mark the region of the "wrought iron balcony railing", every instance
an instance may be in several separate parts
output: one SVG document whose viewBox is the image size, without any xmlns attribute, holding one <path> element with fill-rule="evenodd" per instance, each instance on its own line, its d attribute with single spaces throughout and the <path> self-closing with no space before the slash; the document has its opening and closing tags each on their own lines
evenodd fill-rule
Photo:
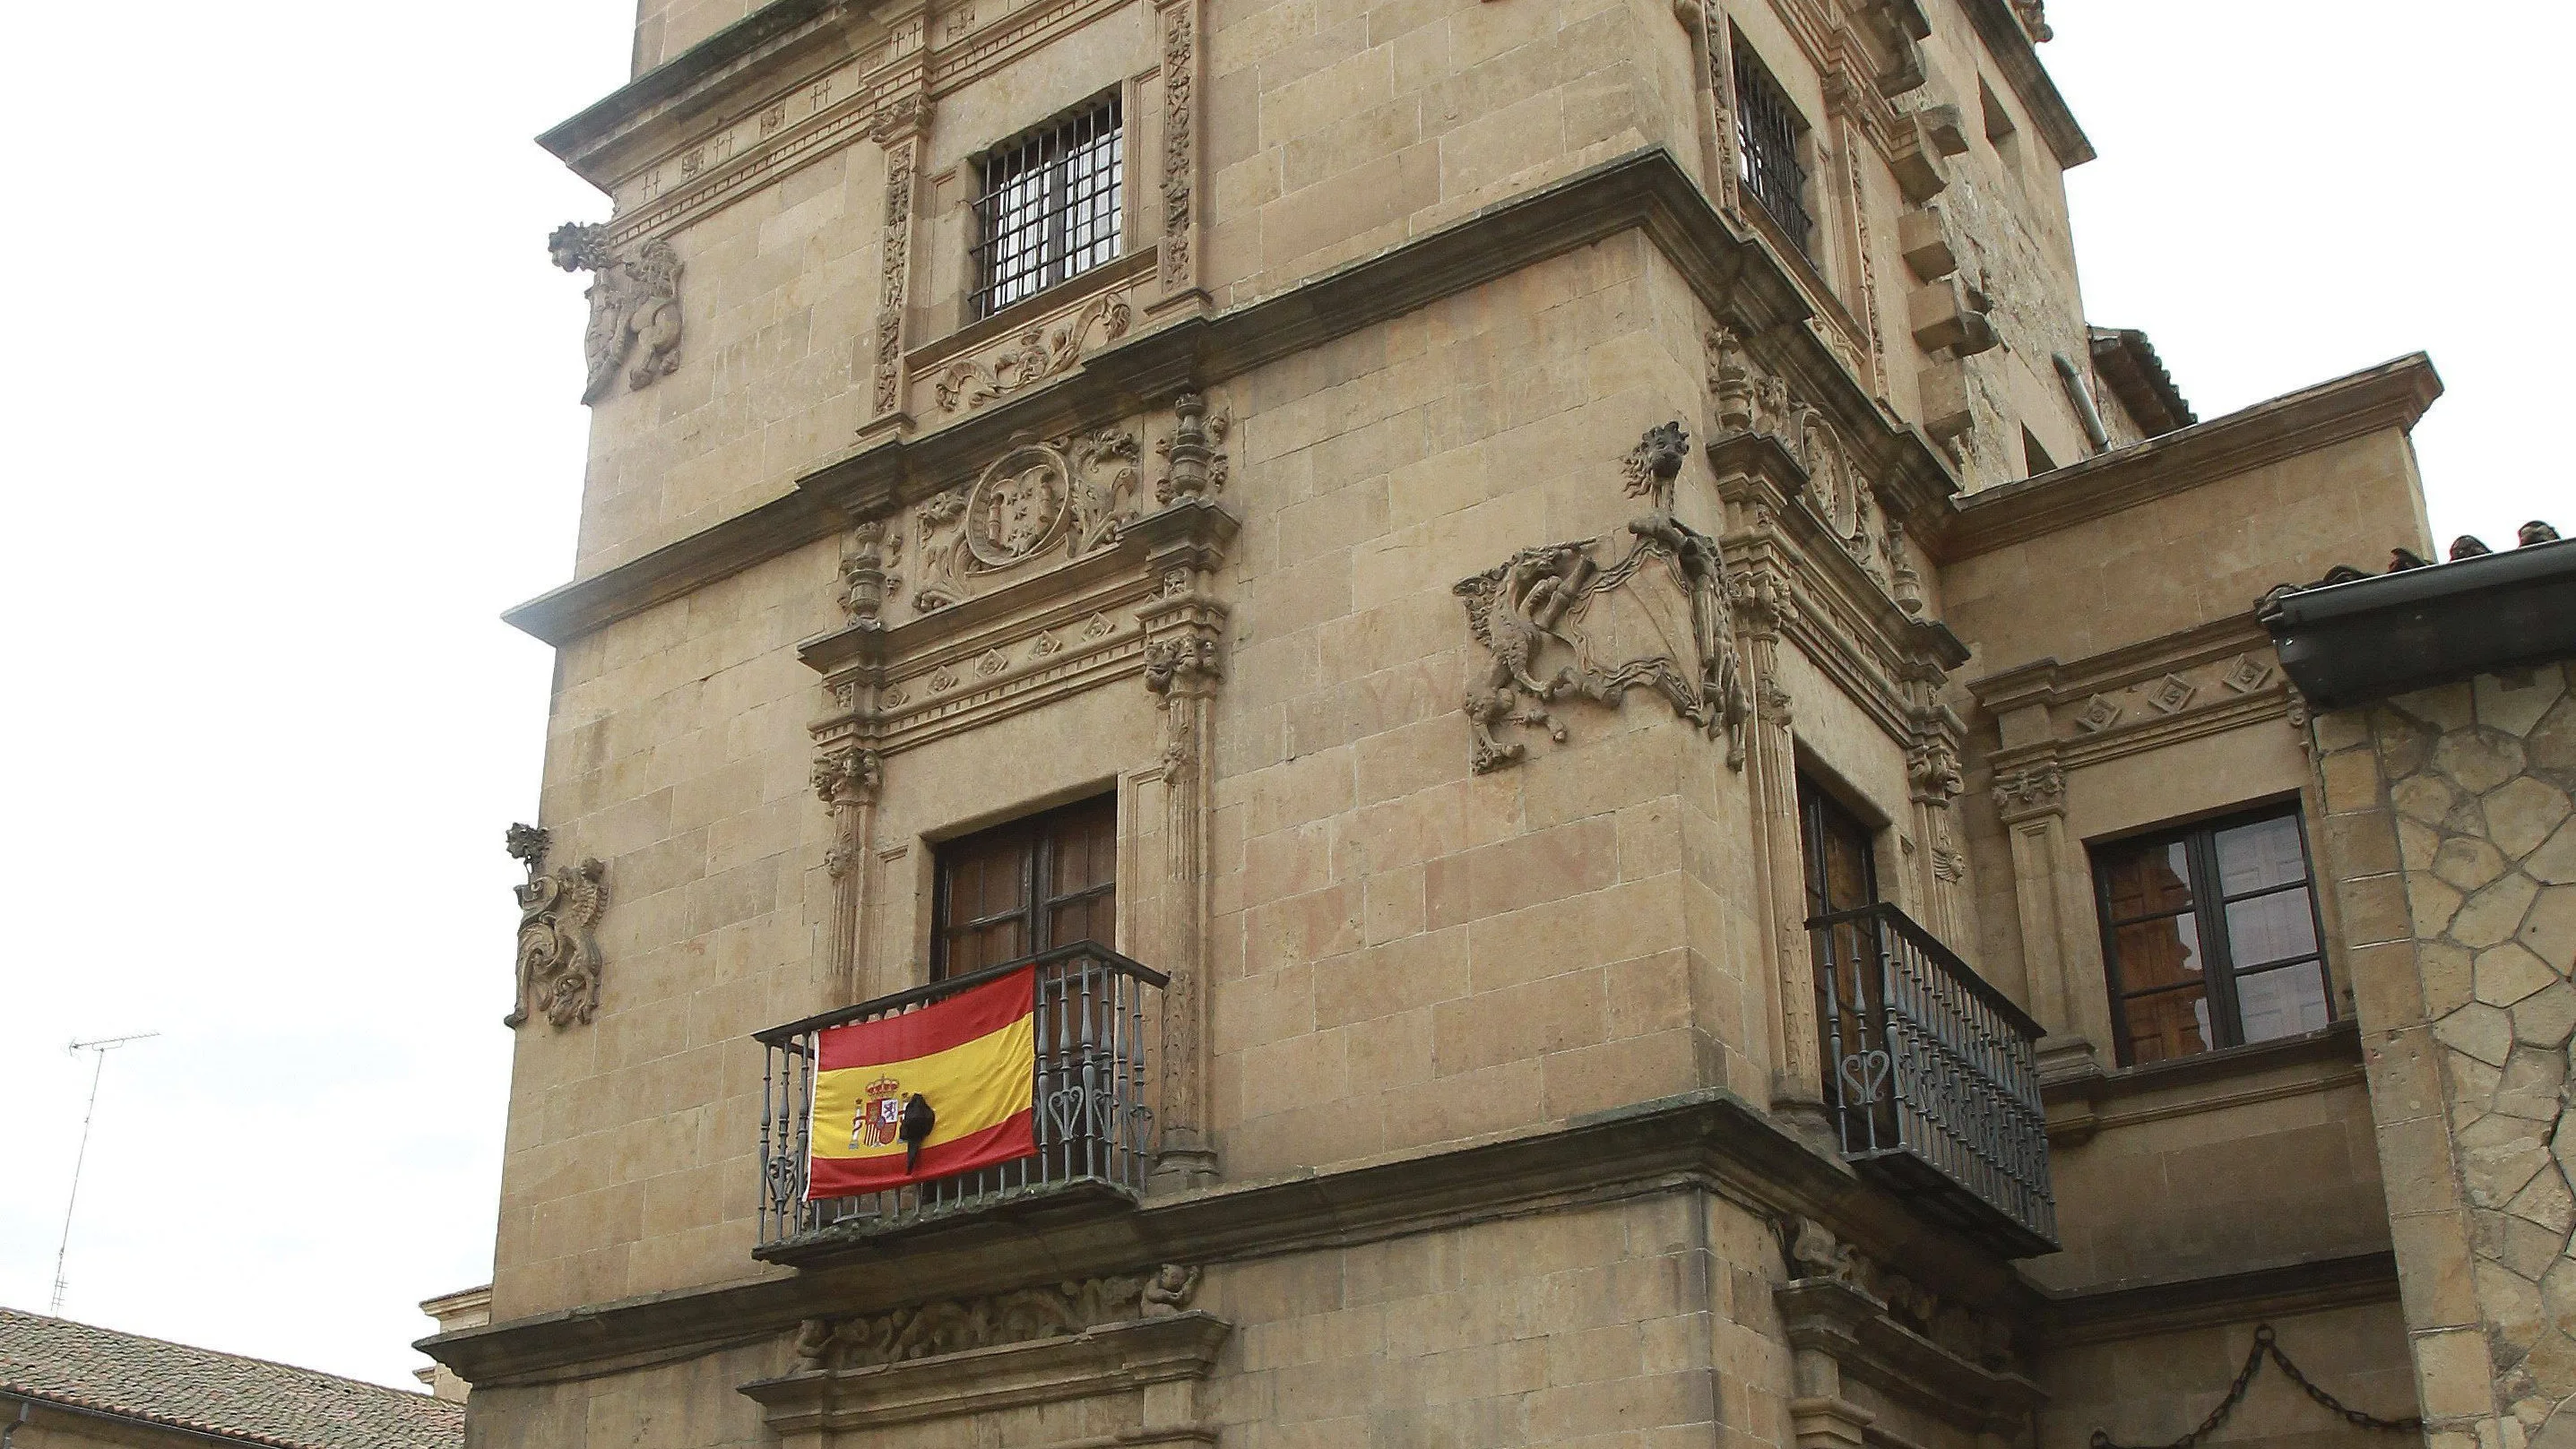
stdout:
<svg viewBox="0 0 2576 1449">
<path fill-rule="evenodd" d="M 1811 919 L 1826 1097 L 1846 1161 L 1895 1185 L 1926 1210 L 2018 1257 L 2054 1251 L 2059 1246 L 2035 1053 L 2039 1025 L 1894 905 L 1880 904 Z"/>
<path fill-rule="evenodd" d="M 755 1033 L 766 1048 L 760 1151 L 763 1177 L 759 1229 L 759 1252 L 863 1236 L 939 1217 L 990 1210 L 1018 1200 L 1083 1184 L 1132 1197 L 1140 1190 L 1154 1150 L 1154 1114 L 1148 1088 L 1146 1030 L 1165 975 L 1088 941 Z M 811 1199 L 806 1194 L 818 1033 L 833 1027 L 902 1015 L 1029 966 L 1035 968 L 1031 1094 L 1035 1155 L 947 1177 L 858 1196 Z"/>
</svg>

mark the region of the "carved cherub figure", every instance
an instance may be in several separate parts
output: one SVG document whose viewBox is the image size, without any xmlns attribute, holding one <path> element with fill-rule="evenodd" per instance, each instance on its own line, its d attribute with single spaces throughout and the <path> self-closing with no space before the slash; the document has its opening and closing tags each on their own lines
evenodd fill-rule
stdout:
<svg viewBox="0 0 2576 1449">
<path fill-rule="evenodd" d="M 1140 1291 L 1140 1313 L 1145 1318 L 1172 1316 L 1185 1311 L 1200 1279 L 1201 1268 L 1164 1263 Z"/>
</svg>

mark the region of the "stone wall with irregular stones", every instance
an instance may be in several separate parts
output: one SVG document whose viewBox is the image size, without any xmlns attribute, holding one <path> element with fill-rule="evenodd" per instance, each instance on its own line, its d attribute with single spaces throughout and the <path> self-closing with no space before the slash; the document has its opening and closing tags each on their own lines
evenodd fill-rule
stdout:
<svg viewBox="0 0 2576 1449">
<path fill-rule="evenodd" d="M 2317 733 L 2330 822 L 2356 845 L 2343 892 L 2408 1320 L 2432 1445 L 2489 1449 L 2576 1443 L 2576 1124 L 2568 1120 L 2576 1040 L 2576 700 L 2564 666 L 2487 677 L 2320 719 Z"/>
</svg>

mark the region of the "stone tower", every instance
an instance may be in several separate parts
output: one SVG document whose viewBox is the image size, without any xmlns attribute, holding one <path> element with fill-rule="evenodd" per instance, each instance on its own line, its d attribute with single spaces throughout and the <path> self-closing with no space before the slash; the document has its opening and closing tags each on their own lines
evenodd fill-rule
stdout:
<svg viewBox="0 0 2576 1449">
<path fill-rule="evenodd" d="M 478 1445 L 1739 1445 L 1992 1449 L 2171 1440 L 2222 1398 L 2262 1324 L 2320 1387 L 2390 1419 L 2417 1407 L 2340 913 L 2303 712 L 2254 609 L 2266 589 L 2428 547 L 2408 431 L 2440 386 L 2420 356 L 2199 423 L 2142 334 L 2084 318 L 2061 176 L 2093 153 L 2035 50 L 2049 30 L 2029 0 L 643 0 L 633 81 L 542 139 L 613 201 L 607 221 L 559 230 L 554 260 L 588 279 L 591 452 L 573 580 L 509 615 L 559 651 L 539 823 L 523 832 L 516 1060 L 490 1322 L 428 1343 L 466 1381 Z M 1026 967 L 1035 983 L 1028 1156 L 866 1196 L 811 1197 L 806 1157 L 865 1129 L 815 1122 L 819 1032 L 931 1008 Z M 2265 1374 L 2225 1431 L 2379 1442 Z"/>
</svg>

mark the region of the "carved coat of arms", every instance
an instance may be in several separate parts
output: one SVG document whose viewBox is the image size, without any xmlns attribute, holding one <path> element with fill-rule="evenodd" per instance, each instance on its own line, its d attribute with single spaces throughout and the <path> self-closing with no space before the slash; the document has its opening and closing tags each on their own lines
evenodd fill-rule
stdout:
<svg viewBox="0 0 2576 1449">
<path fill-rule="evenodd" d="M 1452 589 L 1465 603 L 1471 629 L 1488 654 L 1487 666 L 1466 692 L 1463 707 L 1472 731 L 1471 767 L 1482 774 L 1522 757 L 1526 746 L 1506 733 L 1513 726 L 1540 729 L 1561 742 L 1567 734 L 1551 706 L 1577 698 L 1614 707 L 1633 689 L 1646 689 L 1710 735 L 1727 737 L 1729 765 L 1743 763 L 1743 727 L 1751 709 L 1732 635 L 1728 588 L 1716 543 L 1672 517 L 1671 483 L 1686 455 L 1687 436 L 1676 421 L 1650 431 L 1627 460 L 1628 492 L 1652 498 L 1653 510 L 1630 522 L 1622 533 L 1521 549 L 1503 563 L 1460 582 Z"/>
<path fill-rule="evenodd" d="M 591 306 L 583 340 L 587 372 L 582 402 L 594 403 L 607 392 L 622 366 L 632 357 L 635 365 L 626 373 L 629 387 L 636 390 L 677 369 L 681 322 L 676 286 L 683 267 L 669 243 L 657 237 L 643 241 L 629 258 L 619 259 L 609 250 L 607 226 L 567 223 L 549 236 L 549 253 L 555 264 L 567 272 L 589 270 L 595 278 L 585 295 Z"/>
</svg>

